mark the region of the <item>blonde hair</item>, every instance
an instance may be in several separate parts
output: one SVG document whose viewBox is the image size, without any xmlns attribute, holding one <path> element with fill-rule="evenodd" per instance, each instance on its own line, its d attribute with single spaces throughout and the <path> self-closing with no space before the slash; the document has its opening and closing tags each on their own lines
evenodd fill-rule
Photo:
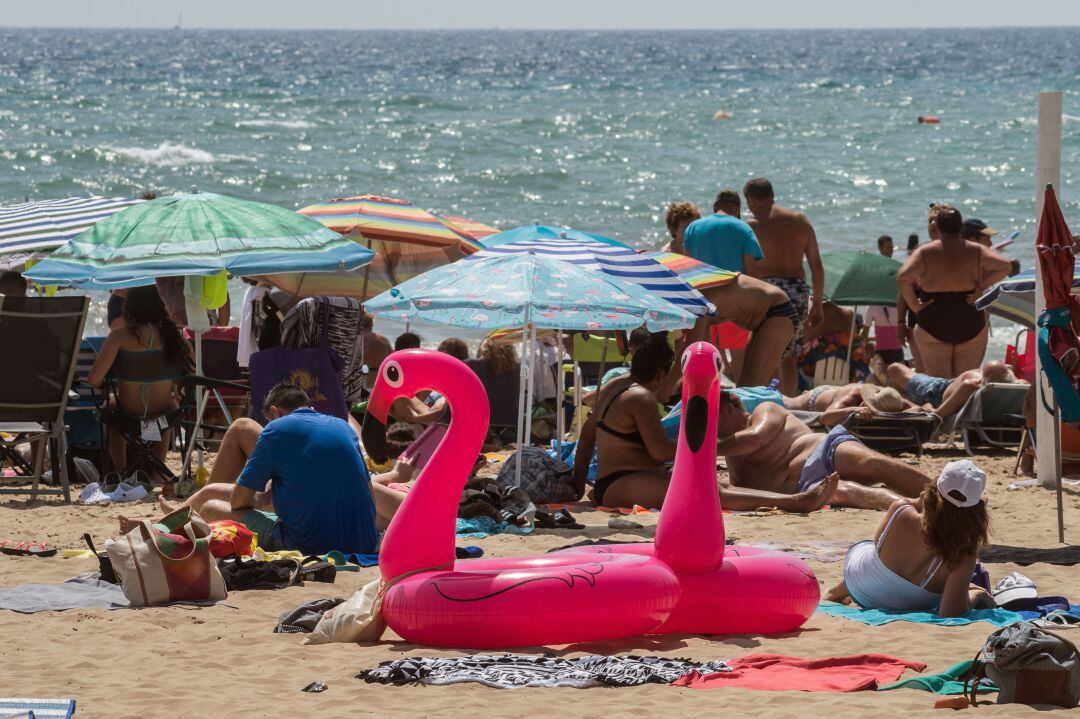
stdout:
<svg viewBox="0 0 1080 719">
<path fill-rule="evenodd" d="M 1011 367 L 999 361 L 990 361 L 983 364 L 980 383 L 982 387 L 992 383 L 1000 383 L 1009 384 L 1016 383 L 1017 379 Z"/>
<path fill-rule="evenodd" d="M 681 224 L 688 223 L 701 218 L 701 212 L 693 203 L 684 202 L 670 204 L 667 209 L 665 218 L 665 222 L 669 232 L 673 237 L 676 230 Z"/>
</svg>

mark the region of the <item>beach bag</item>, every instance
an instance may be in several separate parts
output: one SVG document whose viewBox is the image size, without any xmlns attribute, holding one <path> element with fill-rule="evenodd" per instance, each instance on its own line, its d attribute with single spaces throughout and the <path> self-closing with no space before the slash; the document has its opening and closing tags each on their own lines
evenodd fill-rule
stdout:
<svg viewBox="0 0 1080 719">
<path fill-rule="evenodd" d="M 535 504 L 544 504 L 576 501 L 579 497 L 574 487 L 573 469 L 565 463 L 551 456 L 543 448 L 527 446 L 520 449 L 504 462 L 496 479 L 496 483 L 505 490 L 511 490 L 515 485 L 517 457 L 520 452 L 522 465 L 520 486 Z"/>
<path fill-rule="evenodd" d="M 145 519 L 134 529 L 119 539 L 106 542 L 105 549 L 126 597 L 133 606 L 154 606 L 183 601 L 194 602 L 223 600 L 227 595 L 224 580 L 210 551 L 211 530 L 207 523 L 189 507 L 183 507 L 166 516 L 156 525 Z"/>
<path fill-rule="evenodd" d="M 1036 704 L 1075 707 L 1080 703 L 1080 652 L 1073 643 L 1061 636 L 1029 622 L 1020 622 L 1002 628 L 990 634 L 976 659 L 972 675 L 965 683 L 965 693 L 975 706 L 975 694 L 980 681 L 985 677 L 999 687 L 998 703 Z"/>
<path fill-rule="evenodd" d="M 251 383 L 252 417 L 265 426 L 266 420 L 263 414 L 263 403 L 270 389 L 280 382 L 287 381 L 304 390 L 316 410 L 324 414 L 335 416 L 344 420 L 348 420 L 348 408 L 338 373 L 343 364 L 341 357 L 328 345 L 328 312 L 322 312 L 322 325 L 320 341 L 318 346 L 298 349 L 273 348 L 253 353 L 249 362 Z"/>
</svg>

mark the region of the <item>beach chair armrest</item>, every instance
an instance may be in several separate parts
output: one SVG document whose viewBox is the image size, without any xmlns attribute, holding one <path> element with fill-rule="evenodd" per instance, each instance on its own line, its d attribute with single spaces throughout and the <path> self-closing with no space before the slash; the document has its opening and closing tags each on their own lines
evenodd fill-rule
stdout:
<svg viewBox="0 0 1080 719">
<path fill-rule="evenodd" d="M 231 389 L 246 392 L 251 390 L 248 385 L 196 375 L 189 375 L 183 378 L 182 384 L 187 388 L 196 387 L 205 387 L 209 389 Z"/>
</svg>

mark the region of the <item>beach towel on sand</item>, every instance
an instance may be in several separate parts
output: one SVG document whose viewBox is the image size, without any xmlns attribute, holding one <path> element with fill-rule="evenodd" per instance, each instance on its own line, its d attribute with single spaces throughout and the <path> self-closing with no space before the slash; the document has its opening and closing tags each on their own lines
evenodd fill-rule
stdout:
<svg viewBox="0 0 1080 719">
<path fill-rule="evenodd" d="M 76 703 L 74 699 L 7 698 L 0 698 L 0 718 L 17 717 L 21 719 L 32 716 L 36 719 L 70 719 L 74 712 Z"/>
<path fill-rule="evenodd" d="M 881 683 L 895 681 L 909 668 L 919 672 L 925 669 L 925 663 L 905 660 L 882 654 L 868 654 L 810 659 L 771 654 L 754 654 L 727 662 L 730 671 L 707 673 L 696 671 L 677 679 L 673 685 L 697 689 L 710 689 L 732 687 L 759 690 L 776 690 L 818 692 L 848 692 L 877 689 Z"/>
<path fill-rule="evenodd" d="M 938 674 L 920 676 L 896 682 L 879 687 L 879 691 L 884 691 L 905 688 L 931 692 L 941 695 L 961 695 L 965 693 L 964 680 L 970 671 L 974 662 L 970 659 L 952 666 Z M 986 678 L 978 686 L 979 693 L 991 693 L 997 691 L 997 687 Z"/>
<path fill-rule="evenodd" d="M 818 610 L 835 617 L 841 617 L 874 626 L 900 621 L 951 626 L 965 625 L 977 622 L 985 622 L 998 626 L 1004 626 L 1024 620 L 1020 614 L 999 608 L 971 611 L 960 617 L 940 617 L 935 612 L 868 609 L 829 602 L 823 602 L 818 606 Z"/>
</svg>

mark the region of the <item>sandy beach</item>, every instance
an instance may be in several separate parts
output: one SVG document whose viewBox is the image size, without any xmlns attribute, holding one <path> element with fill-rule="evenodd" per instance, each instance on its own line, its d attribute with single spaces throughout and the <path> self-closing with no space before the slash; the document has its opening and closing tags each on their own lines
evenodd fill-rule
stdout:
<svg viewBox="0 0 1080 719">
<path fill-rule="evenodd" d="M 657 685 L 629 688 L 495 690 L 471 683 L 440 687 L 370 685 L 354 677 L 382 661 L 411 655 L 450 656 L 469 652 L 427 649 L 400 641 L 390 631 L 379 644 L 302 646 L 302 635 L 272 633 L 278 614 L 319 597 L 348 596 L 377 574 L 374 568 L 339 575 L 335 585 L 313 583 L 283 590 L 233 592 L 224 605 L 207 608 L 168 607 L 133 610 L 76 610 L 26 615 L 0 611 L 0 657 L 5 668 L 2 695 L 76 698 L 78 718 L 242 716 L 271 717 L 385 715 L 436 716 L 517 715 L 547 704 L 557 716 L 694 716 L 734 710 L 736 716 L 786 717 L 805 716 L 864 717 L 870 714 L 930 715 L 935 695 L 913 690 L 848 694 L 752 691 L 729 688 L 701 691 Z M 992 627 L 982 623 L 959 627 L 940 627 L 898 622 L 874 628 L 817 612 L 798 634 L 779 637 L 743 636 L 715 638 L 692 636 L 642 637 L 594 644 L 520 649 L 521 653 L 552 652 L 558 656 L 638 653 L 703 660 L 728 659 L 762 651 L 809 658 L 875 652 L 926 662 L 928 674 L 973 657 Z M 0 534 L 5 539 L 45 541 L 60 547 L 81 547 L 81 534 L 89 530 L 99 545 L 117 532 L 117 515 L 154 516 L 153 503 L 91 508 L 39 502 L 32 506 L 20 499 L 0 503 Z M 992 513 L 995 543 L 1033 547 L 1057 547 L 1053 493 L 1037 489 L 1008 491 L 1013 458 L 1009 454 L 977 457 L 990 476 L 987 494 Z M 811 515 L 727 515 L 727 533 L 742 542 L 823 540 L 851 542 L 871 537 L 882 515 L 871 511 L 829 510 Z M 584 510 L 577 515 L 583 530 L 537 530 L 530 536 L 503 535 L 458 541 L 483 547 L 488 557 L 537 554 L 585 539 L 651 539 L 657 515 L 635 516 L 646 528 L 630 532 L 607 529 L 608 513 Z M 97 568 L 91 559 L 0 557 L 0 588 L 31 582 L 56 582 Z M 1074 594 L 1080 570 L 1050 565 L 989 564 L 993 580 L 1018 569 L 1036 581 L 1042 594 Z M 963 452 L 932 447 L 918 465 L 931 476 Z M 1080 521 L 1080 493 L 1066 489 L 1065 517 L 1068 539 Z M 810 561 L 825 589 L 841 576 L 842 562 Z M 1034 715 L 1033 707 L 985 705 L 979 711 L 998 716 Z M 300 689 L 316 679 L 329 687 L 321 694 L 302 693 Z"/>
</svg>

